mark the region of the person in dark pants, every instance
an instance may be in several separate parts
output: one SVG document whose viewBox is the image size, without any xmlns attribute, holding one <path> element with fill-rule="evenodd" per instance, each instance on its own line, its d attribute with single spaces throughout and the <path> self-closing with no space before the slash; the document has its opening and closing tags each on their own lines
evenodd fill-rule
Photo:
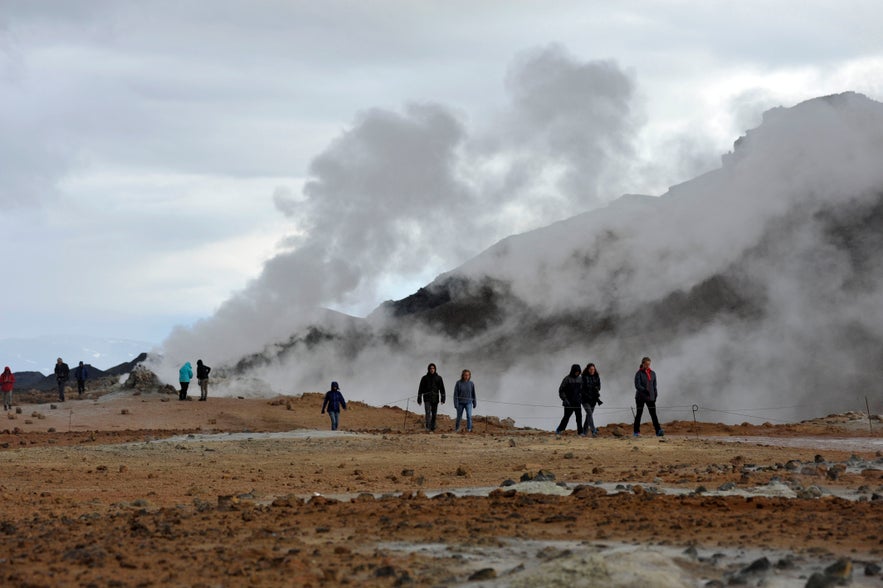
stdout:
<svg viewBox="0 0 883 588">
<path fill-rule="evenodd" d="M 80 361 L 78 366 L 74 369 L 74 375 L 77 382 L 78 390 L 78 396 L 82 396 L 85 390 L 85 382 L 88 377 L 88 373 L 87 366 L 85 366 L 83 361 Z"/>
<path fill-rule="evenodd" d="M 636 438 L 640 436 L 640 423 L 643 412 L 643 408 L 645 404 L 651 417 L 656 436 L 664 436 L 664 432 L 659 423 L 656 410 L 656 400 L 658 396 L 657 381 L 656 373 L 650 369 L 651 361 L 650 357 L 644 357 L 638 370 L 635 376 L 635 386 L 636 414 L 633 429 L 633 434 Z"/>
<path fill-rule="evenodd" d="M 190 382 L 193 377 L 193 371 L 190 362 L 185 362 L 179 370 L 179 381 L 180 385 L 179 396 L 180 401 L 188 400 L 187 394 Z"/>
<path fill-rule="evenodd" d="M 569 423 L 571 415 L 575 414 L 578 434 L 582 436 L 586 435 L 583 426 L 581 404 L 581 393 L 583 385 L 583 380 L 581 374 L 582 370 L 578 364 L 573 364 L 570 371 L 570 374 L 563 379 L 559 387 L 559 396 L 564 407 L 564 415 L 555 432 L 556 436 L 564 432 Z"/>
<path fill-rule="evenodd" d="M 200 401 L 207 401 L 208 381 L 209 375 L 211 368 L 203 363 L 203 362 L 200 358 L 197 362 L 196 376 L 200 390 Z"/>
<path fill-rule="evenodd" d="M 584 434 L 591 434 L 593 438 L 598 436 L 598 432 L 593 419 L 593 413 L 595 406 L 603 404 L 600 398 L 601 379 L 595 364 L 589 362 L 582 373 L 583 383 L 583 387 L 581 391 L 581 403 L 585 413 Z"/>
<path fill-rule="evenodd" d="M 323 414 L 327 411 L 329 415 L 331 423 L 331 430 L 334 431 L 338 430 L 339 422 L 339 416 L 341 408 L 346 409 L 346 402 L 339 388 L 338 382 L 332 381 L 330 390 L 325 395 L 321 411 Z"/>
<path fill-rule="evenodd" d="M 421 378 L 418 390 L 418 405 L 425 403 L 425 424 L 426 430 L 431 432 L 435 430 L 436 426 L 437 409 L 439 402 L 445 404 L 445 390 L 442 378 L 437 373 L 436 364 L 430 363 L 427 369 L 427 373 Z"/>
<path fill-rule="evenodd" d="M 69 380 L 70 374 L 69 366 L 59 357 L 56 364 L 54 371 L 56 377 L 58 389 L 59 399 L 60 403 L 65 401 L 65 387 L 68 380 Z"/>
</svg>

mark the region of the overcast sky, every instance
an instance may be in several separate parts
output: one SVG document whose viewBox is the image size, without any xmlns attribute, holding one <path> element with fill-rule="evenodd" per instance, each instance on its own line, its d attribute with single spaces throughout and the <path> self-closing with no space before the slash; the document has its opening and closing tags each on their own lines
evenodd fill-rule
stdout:
<svg viewBox="0 0 883 588">
<path fill-rule="evenodd" d="M 883 4 L 874 0 L 850 2 L 513 2 L 509 1 L 235 2 L 1 1 L 0 6 L 0 259 L 3 277 L 0 339 L 73 333 L 161 342 L 173 328 L 207 317 L 261 275 L 265 262 L 299 247 L 322 248 L 322 234 L 335 232 L 335 211 L 370 210 L 370 198 L 384 198 L 382 181 L 365 191 L 338 168 L 352 164 L 354 145 L 374 158 L 396 159 L 407 172 L 410 138 L 423 149 L 429 136 L 455 163 L 481 161 L 462 172 L 462 184 L 400 198 L 397 207 L 418 202 L 392 234 L 426 261 L 419 264 L 396 249 L 369 262 L 372 279 L 342 297 L 300 297 L 363 315 L 385 299 L 401 297 L 504 237 L 591 209 L 626 192 L 655 194 L 714 167 L 740 134 L 758 124 L 763 109 L 849 89 L 883 100 Z M 420 205 L 455 218 L 460 204 L 490 190 L 499 192 L 499 214 L 488 214 L 477 234 L 455 240 L 456 246 L 432 248 L 433 234 L 413 221 Z M 537 119 L 579 127 L 584 105 L 618 107 L 615 126 L 591 129 L 604 143 L 578 140 L 563 145 L 535 132 Z M 274 271 L 299 271 L 294 284 L 336 283 L 302 265 Z M 377 133 L 399 128 L 395 152 L 377 154 Z M 373 252 L 369 218 L 363 235 L 349 246 Z M 514 180 L 516 168 L 528 177 L 540 151 L 544 163 L 537 176 Z M 543 77 L 550 71 L 581 83 L 572 85 Z M 463 200 L 432 201 L 436 193 Z M 551 174 L 557 161 L 565 172 Z"/>
</svg>

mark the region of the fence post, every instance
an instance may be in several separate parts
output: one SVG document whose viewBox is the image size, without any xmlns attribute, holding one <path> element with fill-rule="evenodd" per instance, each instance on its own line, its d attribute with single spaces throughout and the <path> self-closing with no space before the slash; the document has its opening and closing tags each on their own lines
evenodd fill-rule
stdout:
<svg viewBox="0 0 883 588">
<path fill-rule="evenodd" d="M 404 418 L 403 427 L 403 431 L 407 433 L 407 418 L 409 411 L 409 398 L 407 398 L 406 401 L 406 408 Z"/>
<path fill-rule="evenodd" d="M 697 439 L 699 436 L 698 423 L 696 418 L 696 414 L 699 409 L 699 407 L 697 404 L 693 404 L 692 407 L 693 417 L 695 430 Z"/>
</svg>

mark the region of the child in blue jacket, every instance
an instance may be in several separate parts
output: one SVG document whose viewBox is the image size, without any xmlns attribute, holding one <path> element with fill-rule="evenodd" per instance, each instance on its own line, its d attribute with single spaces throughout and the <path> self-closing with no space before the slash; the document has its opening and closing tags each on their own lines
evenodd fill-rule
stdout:
<svg viewBox="0 0 883 588">
<path fill-rule="evenodd" d="M 346 409 L 346 402 L 339 389 L 338 381 L 331 381 L 331 389 L 325 395 L 322 409 L 322 413 L 328 412 L 331 422 L 331 430 L 338 430 L 340 408 Z"/>
</svg>

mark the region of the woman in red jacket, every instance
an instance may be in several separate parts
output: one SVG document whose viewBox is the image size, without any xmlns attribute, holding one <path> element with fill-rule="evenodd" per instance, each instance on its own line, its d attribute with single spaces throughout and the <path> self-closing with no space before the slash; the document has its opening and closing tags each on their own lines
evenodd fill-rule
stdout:
<svg viewBox="0 0 883 588">
<path fill-rule="evenodd" d="M 4 408 L 7 411 L 12 409 L 12 393 L 15 381 L 15 378 L 8 365 L 0 376 L 0 391 L 2 391 Z"/>
</svg>

